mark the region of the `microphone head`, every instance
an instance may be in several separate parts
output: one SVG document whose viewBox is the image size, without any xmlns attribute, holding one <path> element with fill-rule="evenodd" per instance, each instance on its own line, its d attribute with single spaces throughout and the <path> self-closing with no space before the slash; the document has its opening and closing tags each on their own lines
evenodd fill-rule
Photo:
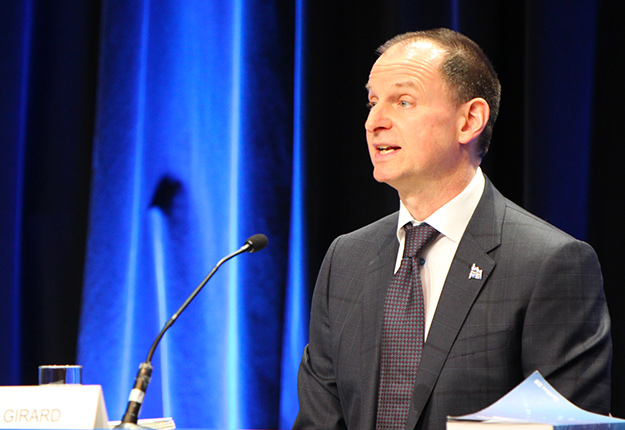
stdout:
<svg viewBox="0 0 625 430">
<path fill-rule="evenodd" d="M 253 253 L 262 250 L 266 246 L 268 242 L 268 238 L 263 234 L 255 234 L 247 239 L 245 243 L 248 247 L 247 252 Z"/>
</svg>

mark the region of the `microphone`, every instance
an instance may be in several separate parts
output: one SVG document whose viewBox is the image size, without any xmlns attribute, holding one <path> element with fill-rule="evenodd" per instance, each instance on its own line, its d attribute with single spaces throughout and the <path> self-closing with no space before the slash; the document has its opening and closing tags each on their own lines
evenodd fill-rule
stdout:
<svg viewBox="0 0 625 430">
<path fill-rule="evenodd" d="M 263 234 L 256 234 L 247 239 L 247 240 L 241 249 L 246 248 L 243 250 L 252 253 L 262 250 L 268 243 L 268 238 Z"/>
<path fill-rule="evenodd" d="M 222 264 L 234 257 L 245 252 L 253 253 L 261 250 L 267 245 L 268 241 L 267 237 L 263 234 L 255 234 L 247 239 L 245 243 L 236 251 L 222 258 L 213 268 L 205 278 L 196 288 L 180 307 L 170 318 L 166 323 L 154 341 L 149 351 L 145 362 L 140 364 L 133 388 L 130 393 L 127 407 L 120 424 L 115 427 L 115 429 L 135 429 L 144 427 L 137 424 L 139 412 L 150 380 L 153 367 L 151 361 L 157 346 L 165 333 L 174 323 L 178 317 L 186 308 L 202 289 Z"/>
</svg>

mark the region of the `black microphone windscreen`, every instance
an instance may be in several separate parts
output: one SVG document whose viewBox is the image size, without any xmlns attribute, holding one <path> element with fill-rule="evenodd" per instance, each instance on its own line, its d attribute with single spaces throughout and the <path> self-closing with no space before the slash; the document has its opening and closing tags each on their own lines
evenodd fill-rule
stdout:
<svg viewBox="0 0 625 430">
<path fill-rule="evenodd" d="M 268 238 L 263 234 L 256 234 L 247 239 L 246 244 L 251 245 L 247 252 L 253 253 L 262 250 L 266 246 L 268 242 Z"/>
</svg>

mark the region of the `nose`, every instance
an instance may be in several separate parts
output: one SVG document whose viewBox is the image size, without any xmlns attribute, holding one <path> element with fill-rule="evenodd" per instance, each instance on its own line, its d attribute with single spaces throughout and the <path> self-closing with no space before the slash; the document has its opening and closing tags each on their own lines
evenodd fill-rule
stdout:
<svg viewBox="0 0 625 430">
<path fill-rule="evenodd" d="M 390 128 L 392 123 L 390 119 L 386 113 L 380 102 L 370 108 L 369 114 L 365 123 L 365 128 L 367 132 L 373 133 L 382 130 Z"/>
</svg>

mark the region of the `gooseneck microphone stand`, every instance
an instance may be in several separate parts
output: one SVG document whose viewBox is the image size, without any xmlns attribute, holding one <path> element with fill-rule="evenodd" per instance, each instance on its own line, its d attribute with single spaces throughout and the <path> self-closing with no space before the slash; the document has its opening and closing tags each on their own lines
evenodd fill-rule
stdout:
<svg viewBox="0 0 625 430">
<path fill-rule="evenodd" d="M 140 364 L 133 389 L 131 390 L 126 410 L 120 424 L 115 427 L 115 429 L 140 429 L 145 427 L 138 425 L 138 417 L 148 385 L 150 381 L 153 368 L 151 362 L 157 346 L 165 333 L 174 323 L 178 317 L 198 294 L 222 264 L 234 257 L 245 252 L 253 253 L 262 250 L 267 244 L 268 240 L 266 236 L 262 234 L 257 234 L 250 237 L 240 249 L 222 258 L 213 268 L 205 278 L 166 323 L 152 344 L 145 361 Z"/>
</svg>

